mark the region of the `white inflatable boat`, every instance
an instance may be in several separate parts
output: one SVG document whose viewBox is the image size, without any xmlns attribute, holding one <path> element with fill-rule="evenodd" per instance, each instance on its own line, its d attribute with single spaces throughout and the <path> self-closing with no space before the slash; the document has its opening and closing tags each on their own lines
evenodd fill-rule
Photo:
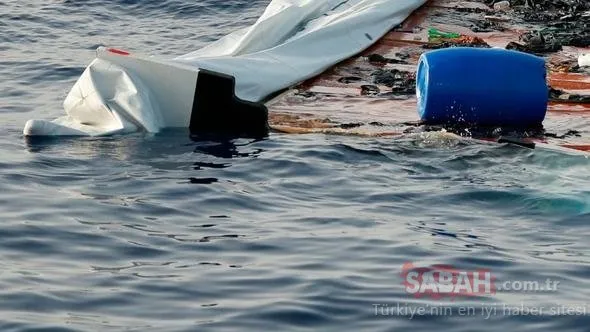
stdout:
<svg viewBox="0 0 590 332">
<path fill-rule="evenodd" d="M 65 116 L 54 120 L 28 120 L 23 133 L 28 136 L 83 135 L 97 136 L 140 131 L 155 132 L 168 127 L 190 127 L 192 131 L 217 132 L 257 135 L 267 129 L 267 110 L 263 103 L 271 95 L 321 73 L 333 65 L 356 54 L 369 47 L 423 4 L 427 0 L 273 0 L 255 24 L 231 34 L 197 51 L 171 59 L 143 56 L 116 49 L 98 48 L 96 59 L 87 67 L 64 101 Z"/>
</svg>

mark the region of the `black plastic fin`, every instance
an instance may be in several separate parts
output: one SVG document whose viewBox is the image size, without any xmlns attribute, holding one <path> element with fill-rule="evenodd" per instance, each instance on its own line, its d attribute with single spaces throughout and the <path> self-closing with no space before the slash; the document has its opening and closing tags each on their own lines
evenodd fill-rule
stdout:
<svg viewBox="0 0 590 332">
<path fill-rule="evenodd" d="M 232 76 L 203 69 L 199 70 L 189 128 L 192 134 L 203 134 L 224 135 L 240 137 L 262 137 L 267 136 L 269 131 L 268 120 L 268 110 L 263 103 L 250 102 L 239 99 L 235 94 L 235 78 Z"/>
<path fill-rule="evenodd" d="M 534 142 L 527 142 L 521 139 L 517 138 L 504 137 L 500 137 L 497 142 L 500 143 L 507 143 L 531 149 L 535 149 L 535 145 L 536 146 Z"/>
</svg>

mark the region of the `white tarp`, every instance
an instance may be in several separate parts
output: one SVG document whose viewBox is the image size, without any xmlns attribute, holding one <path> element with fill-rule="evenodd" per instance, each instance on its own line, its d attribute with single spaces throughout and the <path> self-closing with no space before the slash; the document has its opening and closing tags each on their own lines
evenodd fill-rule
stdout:
<svg viewBox="0 0 590 332">
<path fill-rule="evenodd" d="M 319 74 L 331 66 L 366 49 L 392 28 L 400 23 L 428 0 L 273 0 L 255 24 L 231 34 L 197 51 L 172 59 L 160 59 L 126 54 L 102 48 L 97 51 L 97 58 L 86 69 L 64 101 L 65 116 L 52 121 L 38 120 L 29 120 L 24 129 L 24 135 L 103 135 L 132 132 L 139 130 L 154 132 L 166 127 L 188 127 L 193 103 L 194 93 L 199 67 L 234 76 L 236 80 L 236 94 L 239 98 L 250 101 L 260 101 L 274 92 L 291 86 Z"/>
</svg>

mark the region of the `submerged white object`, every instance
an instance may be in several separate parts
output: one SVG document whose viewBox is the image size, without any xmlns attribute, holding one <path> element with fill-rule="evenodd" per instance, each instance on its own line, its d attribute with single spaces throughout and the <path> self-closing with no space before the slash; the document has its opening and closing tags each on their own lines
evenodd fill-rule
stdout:
<svg viewBox="0 0 590 332">
<path fill-rule="evenodd" d="M 590 53 L 586 54 L 581 54 L 578 59 L 578 65 L 581 67 L 590 67 Z"/>
<path fill-rule="evenodd" d="M 511 5 L 509 1 L 499 1 L 501 2 L 496 2 L 493 6 L 494 10 L 499 11 L 506 11 L 510 9 Z"/>
<path fill-rule="evenodd" d="M 29 120 L 24 129 L 24 135 L 89 135 L 94 136 L 139 131 L 156 132 L 165 127 L 188 127 L 195 102 L 195 92 L 200 68 L 235 77 L 235 95 L 244 101 L 259 102 L 271 94 L 319 74 L 331 66 L 368 48 L 392 28 L 399 24 L 427 0 L 273 0 L 255 24 L 231 34 L 197 51 L 172 59 L 163 59 L 133 55 L 123 51 L 101 48 L 97 49 L 97 57 L 86 69 L 64 101 L 65 116 L 52 121 L 38 120 Z"/>
</svg>

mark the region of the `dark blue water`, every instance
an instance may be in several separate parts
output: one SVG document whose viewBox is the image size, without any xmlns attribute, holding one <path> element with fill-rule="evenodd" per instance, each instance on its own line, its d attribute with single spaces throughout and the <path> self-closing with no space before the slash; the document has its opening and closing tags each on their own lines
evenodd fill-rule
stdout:
<svg viewBox="0 0 590 332">
<path fill-rule="evenodd" d="M 191 141 L 185 131 L 93 139 L 25 140 L 20 131 L 28 118 L 52 118 L 62 115 L 61 102 L 100 44 L 146 53 L 171 56 L 186 53 L 254 21 L 266 5 L 266 1 L 176 1 L 0 1 L 0 222 L 0 331 L 233 331 L 252 330 L 375 331 L 412 330 L 505 331 L 588 331 L 590 304 L 590 161 L 587 157 L 507 146 L 466 143 L 434 136 L 412 136 L 396 139 L 373 139 L 315 135 L 296 136 L 273 134 L 266 140 Z M 421 267 L 444 263 L 465 270 L 489 269 L 499 281 L 558 280 L 559 288 L 552 292 L 499 291 L 495 294 L 451 299 L 414 298 L 406 293 L 400 273 L 406 261 Z M 412 316 L 402 308 L 450 308 L 444 315 L 433 312 Z M 490 318 L 461 311 L 470 308 L 497 308 Z M 520 306 L 524 308 L 545 308 L 542 315 L 503 309 Z M 375 312 L 375 304 L 400 309 Z M 564 311 L 581 307 L 584 311 Z"/>
</svg>

